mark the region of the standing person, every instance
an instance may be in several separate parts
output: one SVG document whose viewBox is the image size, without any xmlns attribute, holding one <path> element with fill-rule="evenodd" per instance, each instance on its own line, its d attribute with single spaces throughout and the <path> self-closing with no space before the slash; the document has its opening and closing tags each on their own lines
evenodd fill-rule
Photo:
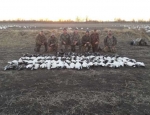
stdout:
<svg viewBox="0 0 150 115">
<path fill-rule="evenodd" d="M 67 29 L 65 28 L 64 27 L 63 32 L 60 37 L 60 49 L 64 52 L 70 51 L 69 50 L 71 42 L 70 40 L 70 36 L 67 32 Z"/>
<path fill-rule="evenodd" d="M 47 39 L 44 34 L 43 31 L 39 31 L 41 32 L 36 36 L 36 41 L 34 42 L 36 42 L 34 51 L 36 52 L 40 52 L 40 49 L 43 44 L 45 47 L 45 52 L 47 52 Z"/>
<path fill-rule="evenodd" d="M 57 46 L 58 48 L 57 43 L 57 37 L 56 39 L 55 34 L 52 34 L 48 40 L 48 48 L 50 52 L 57 52 Z"/>
<path fill-rule="evenodd" d="M 83 52 L 89 52 L 91 48 L 91 41 L 88 29 L 85 34 L 82 38 L 82 48 Z"/>
<path fill-rule="evenodd" d="M 105 45 L 104 50 L 106 52 L 116 52 L 117 39 L 113 36 L 111 30 L 110 31 L 109 29 L 108 34 L 104 40 L 104 47 Z"/>
<path fill-rule="evenodd" d="M 79 46 L 79 51 L 80 49 L 80 37 L 78 33 L 78 31 L 79 30 L 75 29 L 72 36 L 71 37 L 71 51 L 74 52 L 76 51 L 76 46 Z"/>
<path fill-rule="evenodd" d="M 97 52 L 98 51 L 99 39 L 99 35 L 96 31 L 96 29 L 94 29 L 94 32 L 90 35 L 92 48 L 93 52 Z"/>
</svg>

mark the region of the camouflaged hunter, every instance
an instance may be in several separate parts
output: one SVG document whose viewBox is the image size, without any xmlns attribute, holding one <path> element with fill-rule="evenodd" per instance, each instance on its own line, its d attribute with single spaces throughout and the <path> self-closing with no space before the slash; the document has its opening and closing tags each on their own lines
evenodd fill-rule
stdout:
<svg viewBox="0 0 150 115">
<path fill-rule="evenodd" d="M 86 33 L 82 38 L 82 42 L 81 40 L 82 46 L 82 52 L 89 52 L 91 48 L 91 39 L 89 33 L 89 31 L 86 31 Z"/>
<path fill-rule="evenodd" d="M 63 32 L 60 37 L 60 49 L 64 52 L 70 51 L 69 50 L 71 44 L 70 35 L 68 34 L 66 29 L 64 29 Z"/>
<path fill-rule="evenodd" d="M 80 37 L 76 29 L 71 36 L 71 51 L 74 52 L 78 49 L 77 48 L 76 46 L 78 46 L 80 51 Z"/>
<path fill-rule="evenodd" d="M 42 30 L 37 36 L 35 42 L 36 42 L 35 47 L 35 49 L 33 49 L 37 52 L 40 52 L 40 49 L 43 44 L 45 47 L 45 53 L 47 50 L 47 39 L 44 34 Z"/>
<path fill-rule="evenodd" d="M 96 31 L 96 28 L 93 33 L 90 35 L 92 48 L 93 52 L 97 52 L 98 51 L 99 39 L 99 35 Z"/>
<path fill-rule="evenodd" d="M 48 40 L 48 48 L 50 52 L 57 52 L 58 45 L 57 44 L 57 39 L 53 33 Z"/>
<path fill-rule="evenodd" d="M 117 39 L 111 34 L 111 31 L 108 31 L 108 34 L 104 40 L 104 47 L 105 45 L 104 50 L 106 52 L 116 52 Z"/>
</svg>

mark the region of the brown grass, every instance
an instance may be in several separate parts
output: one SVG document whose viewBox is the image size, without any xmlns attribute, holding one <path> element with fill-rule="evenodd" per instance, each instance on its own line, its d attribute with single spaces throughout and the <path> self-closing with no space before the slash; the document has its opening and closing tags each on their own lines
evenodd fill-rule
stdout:
<svg viewBox="0 0 150 115">
<path fill-rule="evenodd" d="M 102 68 L 93 68 L 89 70 L 75 71 L 77 70 L 44 70 L 30 71 L 26 70 L 20 71 L 2 71 L 3 67 L 8 63 L 6 62 L 15 59 L 17 59 L 22 56 L 22 53 L 34 53 L 33 49 L 35 42 L 35 36 L 38 34 L 39 30 L 1 30 L 0 33 L 0 54 L 1 52 L 0 61 L 1 68 L 0 73 L 0 115 L 50 115 L 48 114 L 56 115 L 137 115 L 150 114 L 149 106 L 150 100 L 150 94 L 149 90 L 150 86 L 150 71 L 149 73 L 150 66 L 150 62 L 149 58 L 150 56 L 149 47 L 134 46 L 130 47 L 129 43 L 131 40 L 141 36 L 141 31 L 122 29 L 124 30 L 112 29 L 113 33 L 117 37 L 118 41 L 117 50 L 118 48 L 118 54 L 122 56 L 128 56 L 126 57 L 137 59 L 138 61 L 142 61 L 146 64 L 146 68 L 122 68 L 118 69 Z M 55 32 L 58 39 L 62 31 L 55 29 L 51 30 L 45 29 L 44 31 L 47 38 L 51 35 L 51 32 Z M 100 34 L 101 47 L 103 47 L 103 40 L 106 35 L 106 30 L 108 29 L 98 30 Z M 85 31 L 81 31 L 78 33 L 82 36 Z M 149 35 L 144 33 L 146 37 Z"/>
</svg>

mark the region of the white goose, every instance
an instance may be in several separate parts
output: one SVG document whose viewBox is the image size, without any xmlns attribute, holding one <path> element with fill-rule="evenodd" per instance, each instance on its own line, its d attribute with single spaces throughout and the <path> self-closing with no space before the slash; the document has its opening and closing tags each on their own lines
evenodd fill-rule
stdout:
<svg viewBox="0 0 150 115">
<path fill-rule="evenodd" d="M 142 62 L 137 62 L 134 64 L 138 67 L 145 67 L 145 64 Z"/>
<path fill-rule="evenodd" d="M 32 68 L 30 69 L 33 70 L 37 70 L 40 66 L 40 64 L 34 64 Z"/>
<path fill-rule="evenodd" d="M 93 62 L 89 62 L 88 65 L 90 67 L 94 66 L 93 65 Z"/>
<path fill-rule="evenodd" d="M 136 67 L 135 63 L 131 62 L 125 62 L 125 65 L 131 67 Z"/>
<path fill-rule="evenodd" d="M 66 69 L 70 69 L 70 65 L 66 62 L 64 62 L 64 66 Z"/>
<path fill-rule="evenodd" d="M 19 64 L 17 60 L 12 60 L 14 61 L 7 62 L 11 65 L 18 66 L 18 64 Z"/>
<path fill-rule="evenodd" d="M 18 62 L 19 64 L 23 64 L 23 59 L 21 58 L 19 58 Z"/>
<path fill-rule="evenodd" d="M 57 68 L 61 68 L 61 69 L 65 67 L 63 66 L 65 66 L 63 61 L 59 60 L 58 60 L 57 64 Z"/>
<path fill-rule="evenodd" d="M 78 59 L 75 65 L 75 69 L 79 69 L 78 70 L 82 69 L 82 66 L 80 62 L 79 61 Z"/>
<path fill-rule="evenodd" d="M 41 69 L 45 69 L 47 67 L 47 63 L 42 63 L 40 66 Z"/>
<path fill-rule="evenodd" d="M 33 64 L 28 64 L 26 67 L 26 69 L 32 69 L 33 68 Z"/>
<path fill-rule="evenodd" d="M 57 62 L 54 60 L 52 60 L 51 64 L 51 68 L 54 69 L 58 68 L 57 67 Z"/>
<path fill-rule="evenodd" d="M 46 66 L 48 70 L 50 70 L 52 65 L 50 60 L 47 60 L 46 62 Z"/>
<path fill-rule="evenodd" d="M 75 64 L 76 63 L 72 62 L 70 64 L 70 69 L 74 69 L 75 68 Z"/>
<path fill-rule="evenodd" d="M 86 60 L 84 60 L 82 64 L 82 67 L 85 68 L 89 69 L 89 65 L 88 65 Z"/>
</svg>

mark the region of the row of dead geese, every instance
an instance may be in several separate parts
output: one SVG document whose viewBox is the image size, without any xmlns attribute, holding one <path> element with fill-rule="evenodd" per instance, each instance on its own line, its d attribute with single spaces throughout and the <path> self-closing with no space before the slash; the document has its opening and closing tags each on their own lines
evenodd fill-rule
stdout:
<svg viewBox="0 0 150 115">
<path fill-rule="evenodd" d="M 62 54 L 58 52 L 57 55 L 51 55 L 31 54 L 25 54 L 17 60 L 9 61 L 7 65 L 4 68 L 4 70 L 20 70 L 27 69 L 31 70 L 44 69 L 49 69 L 47 70 L 56 69 L 75 69 L 79 70 L 84 69 L 89 69 L 93 67 L 102 67 L 115 68 L 126 67 L 124 66 L 131 67 L 145 67 L 145 65 L 143 62 L 139 62 L 134 59 L 131 59 L 127 57 L 122 57 L 118 55 L 115 55 L 111 56 L 105 55 L 105 56 L 98 53 L 88 53 L 82 54 L 72 53 L 68 53 Z"/>
</svg>

